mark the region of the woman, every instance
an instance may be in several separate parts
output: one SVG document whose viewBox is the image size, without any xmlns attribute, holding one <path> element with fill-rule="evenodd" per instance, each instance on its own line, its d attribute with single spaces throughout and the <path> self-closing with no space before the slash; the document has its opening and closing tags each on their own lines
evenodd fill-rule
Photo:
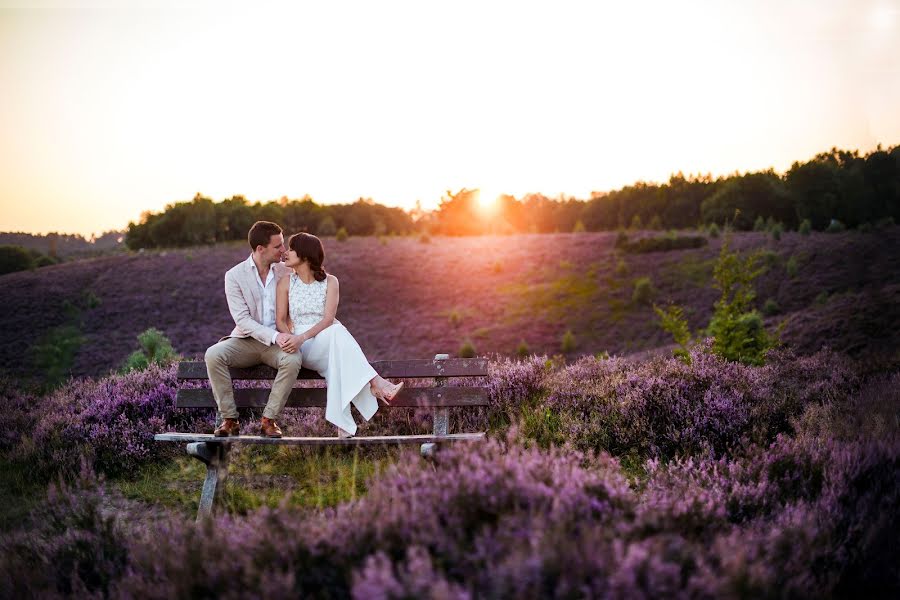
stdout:
<svg viewBox="0 0 900 600">
<path fill-rule="evenodd" d="M 365 419 L 369 421 L 378 409 L 377 398 L 389 405 L 404 384 L 392 384 L 378 375 L 368 362 L 358 344 L 349 332 L 335 317 L 339 301 L 338 280 L 334 275 L 327 274 L 323 268 L 324 250 L 320 239 L 308 233 L 299 233 L 289 237 L 287 257 L 284 264 L 294 272 L 279 281 L 276 292 L 276 325 L 279 332 L 293 334 L 294 345 L 301 352 L 303 366 L 317 371 L 325 378 L 327 387 L 326 420 L 338 426 L 338 437 L 349 438 L 355 434 L 357 426 L 351 414 L 350 404 L 354 404 Z"/>
</svg>

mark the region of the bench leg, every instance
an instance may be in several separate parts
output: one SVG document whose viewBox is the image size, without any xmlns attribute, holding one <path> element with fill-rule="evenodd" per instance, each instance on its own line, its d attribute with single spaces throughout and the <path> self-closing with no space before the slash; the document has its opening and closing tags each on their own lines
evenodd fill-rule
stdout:
<svg viewBox="0 0 900 600">
<path fill-rule="evenodd" d="M 449 428 L 449 410 L 446 408 L 435 409 L 433 420 L 433 434 L 437 436 L 440 435 L 447 435 Z M 428 458 L 433 457 L 437 446 L 435 443 L 426 443 L 421 445 L 420 452 L 422 456 Z"/>
<path fill-rule="evenodd" d="M 207 465 L 207 472 L 202 490 L 197 517 L 198 522 L 211 516 L 217 500 L 221 498 L 227 476 L 228 456 L 228 451 L 225 444 L 219 443 L 196 442 L 187 444 L 187 453 Z"/>
</svg>

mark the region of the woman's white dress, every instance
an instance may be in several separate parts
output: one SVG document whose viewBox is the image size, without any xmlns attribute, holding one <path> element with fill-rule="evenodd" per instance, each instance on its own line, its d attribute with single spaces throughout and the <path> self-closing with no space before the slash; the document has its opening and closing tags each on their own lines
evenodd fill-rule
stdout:
<svg viewBox="0 0 900 600">
<path fill-rule="evenodd" d="M 378 409 L 377 401 L 370 389 L 369 383 L 377 374 L 365 357 L 359 345 L 346 328 L 335 318 L 334 323 L 303 343 L 300 348 L 303 366 L 316 371 L 325 378 L 327 387 L 326 420 L 352 434 L 356 433 L 357 426 L 351 414 L 350 404 L 354 404 L 364 419 L 369 420 Z M 293 325 L 293 334 L 300 335 L 324 319 L 327 280 L 305 284 L 295 272 L 290 275 L 289 300 L 289 315 Z"/>
</svg>

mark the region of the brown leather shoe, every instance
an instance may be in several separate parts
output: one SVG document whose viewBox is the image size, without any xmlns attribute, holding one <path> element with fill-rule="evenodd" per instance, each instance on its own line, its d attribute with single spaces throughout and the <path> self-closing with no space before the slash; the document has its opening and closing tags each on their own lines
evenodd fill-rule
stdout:
<svg viewBox="0 0 900 600">
<path fill-rule="evenodd" d="M 270 438 L 280 438 L 284 435 L 275 421 L 266 417 L 262 417 L 261 424 L 263 435 Z"/>
<path fill-rule="evenodd" d="M 239 436 L 240 425 L 237 419 L 225 418 L 220 426 L 215 429 L 214 436 L 217 437 Z"/>
</svg>

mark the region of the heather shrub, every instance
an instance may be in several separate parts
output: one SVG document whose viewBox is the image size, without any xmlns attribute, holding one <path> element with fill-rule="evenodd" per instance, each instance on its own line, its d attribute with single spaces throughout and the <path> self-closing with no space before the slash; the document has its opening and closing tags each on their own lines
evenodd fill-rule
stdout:
<svg viewBox="0 0 900 600">
<path fill-rule="evenodd" d="M 179 356 L 174 350 L 169 339 L 160 331 L 155 328 L 150 328 L 137 336 L 140 349 L 131 354 L 124 362 L 121 370 L 124 374 L 130 371 L 146 369 L 151 364 L 164 366 L 178 360 Z"/>
<path fill-rule="evenodd" d="M 529 407 L 538 403 L 547 391 L 546 381 L 551 369 L 549 362 L 545 356 L 530 356 L 522 360 L 501 359 L 489 362 L 489 375 L 488 384 L 490 421 L 493 426 L 501 425 L 505 426 L 518 420 L 523 407 Z"/>
<path fill-rule="evenodd" d="M 123 574 L 129 559 L 128 538 L 112 517 L 103 513 L 104 490 L 88 468 L 84 468 L 78 478 L 71 484 L 61 482 L 50 485 L 46 498 L 30 517 L 36 529 L 14 533 L 0 543 L 0 597 L 8 598 L 47 597 L 106 597 L 111 583 Z"/>
<path fill-rule="evenodd" d="M 153 435 L 168 429 L 202 429 L 205 423 L 197 417 L 175 410 L 176 366 L 162 367 L 151 365 L 146 370 L 111 376 L 97 380 L 83 379 L 71 381 L 45 398 L 41 404 L 32 435 L 27 448 L 37 468 L 49 472 L 73 473 L 77 470 L 83 456 L 97 471 L 109 474 L 126 474 L 141 465 L 171 455 L 174 445 L 153 442 Z"/>
</svg>

